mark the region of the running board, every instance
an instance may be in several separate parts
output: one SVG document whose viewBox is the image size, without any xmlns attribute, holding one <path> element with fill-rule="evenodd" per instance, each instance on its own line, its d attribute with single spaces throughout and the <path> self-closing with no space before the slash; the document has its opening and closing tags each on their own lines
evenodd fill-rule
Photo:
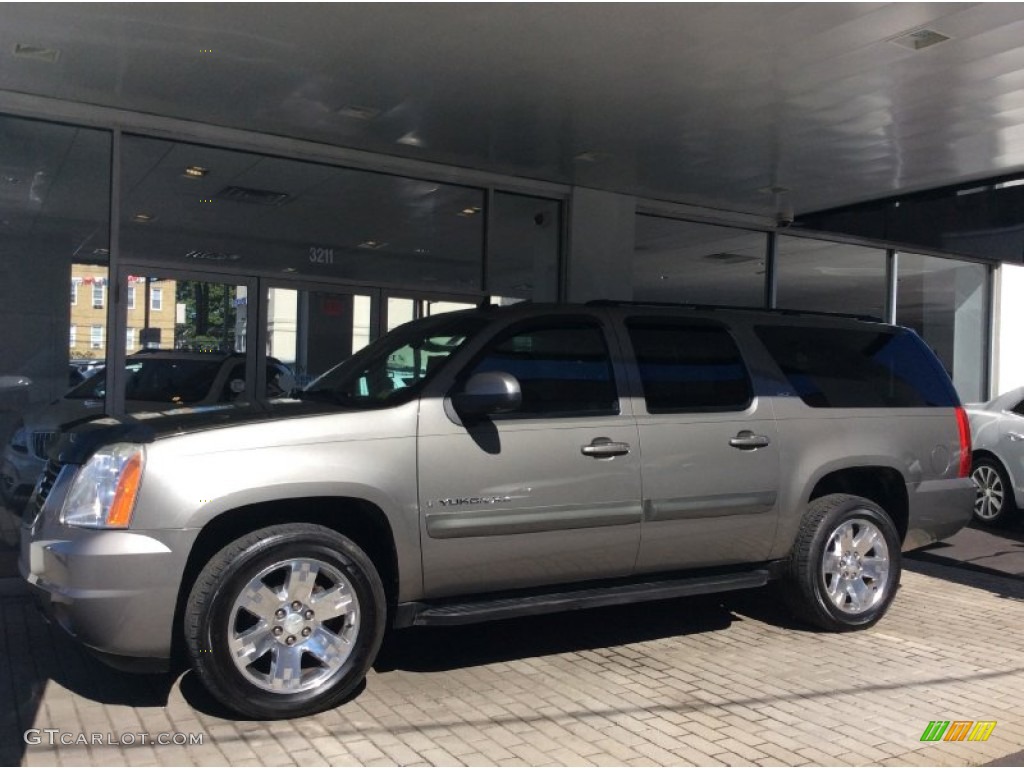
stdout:
<svg viewBox="0 0 1024 768">
<path fill-rule="evenodd" d="M 414 602 L 399 604 L 394 627 L 423 626 L 450 626 L 591 608 L 603 607 L 760 587 L 766 585 L 771 577 L 768 569 L 761 569 L 737 573 L 574 589 L 516 597 L 479 598 L 459 602 L 447 601 L 434 603 Z"/>
</svg>

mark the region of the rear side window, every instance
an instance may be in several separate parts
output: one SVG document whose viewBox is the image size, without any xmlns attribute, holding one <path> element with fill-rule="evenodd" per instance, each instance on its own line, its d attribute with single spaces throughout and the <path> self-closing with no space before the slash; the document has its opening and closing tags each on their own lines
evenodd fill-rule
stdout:
<svg viewBox="0 0 1024 768">
<path fill-rule="evenodd" d="M 514 328 L 500 335 L 488 345 L 474 364 L 462 376 L 463 381 L 475 373 L 500 371 L 512 374 L 519 381 L 522 394 L 522 407 L 514 416 L 575 416 L 617 414 L 619 409 L 611 362 L 603 330 L 595 321 L 553 318 L 548 320 Z"/>
<path fill-rule="evenodd" d="M 694 412 L 744 410 L 751 403 L 752 389 L 749 377 L 736 344 L 726 329 L 716 325 L 695 325 L 689 322 L 658 319 L 632 319 L 627 321 L 627 328 L 636 357 L 648 413 Z"/>
<path fill-rule="evenodd" d="M 808 406 L 822 408 L 951 407 L 959 405 L 959 399 L 948 376 L 935 356 L 916 335 L 905 330 L 888 331 L 812 328 L 789 326 L 759 326 L 756 332 L 778 364 L 796 392 Z"/>
</svg>

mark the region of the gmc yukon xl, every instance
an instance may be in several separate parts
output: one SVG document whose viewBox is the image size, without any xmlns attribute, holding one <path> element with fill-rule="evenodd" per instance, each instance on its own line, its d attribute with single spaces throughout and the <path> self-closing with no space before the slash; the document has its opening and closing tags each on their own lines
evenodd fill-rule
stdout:
<svg viewBox="0 0 1024 768">
<path fill-rule="evenodd" d="M 294 717 L 337 705 L 364 679 L 388 627 L 456 624 L 761 586 L 777 580 L 784 599 L 803 620 L 829 631 L 855 630 L 875 624 L 890 606 L 900 581 L 901 553 L 951 535 L 970 520 L 974 501 L 968 421 L 947 375 L 929 348 L 908 329 L 848 318 L 800 313 L 596 303 L 485 307 L 413 321 L 376 341 L 292 396 L 254 405 L 99 419 L 63 433 L 25 511 L 20 569 L 56 622 L 93 651 L 120 667 L 166 665 L 179 646 L 212 695 L 242 715 L 258 718 Z"/>
</svg>

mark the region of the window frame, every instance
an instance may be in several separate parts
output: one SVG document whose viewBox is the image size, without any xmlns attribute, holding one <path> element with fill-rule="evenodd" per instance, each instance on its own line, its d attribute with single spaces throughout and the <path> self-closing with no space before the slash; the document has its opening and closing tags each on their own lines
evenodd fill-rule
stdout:
<svg viewBox="0 0 1024 768">
<path fill-rule="evenodd" d="M 92 284 L 92 309 L 103 309 L 105 306 L 105 288 L 103 284 L 97 281 Z"/>
<path fill-rule="evenodd" d="M 636 380 L 637 399 L 641 401 L 645 412 L 652 416 L 684 414 L 719 414 L 742 413 L 748 411 L 755 402 L 757 395 L 755 380 L 747 361 L 742 345 L 730 326 L 721 322 L 698 317 L 690 317 L 667 314 L 629 314 L 622 317 L 621 327 L 625 342 L 628 346 L 630 365 Z M 641 362 L 633 339 L 631 325 L 635 323 L 660 323 L 687 329 L 702 329 L 724 333 L 733 346 L 747 384 L 748 396 L 742 405 L 712 406 L 697 406 L 651 409 L 648 399 L 641 368 Z"/>
<path fill-rule="evenodd" d="M 605 349 L 611 388 L 614 397 L 612 408 L 606 409 L 571 412 L 564 411 L 540 412 L 518 410 L 512 412 L 488 415 L 488 419 L 494 421 L 557 420 L 619 417 L 624 414 L 623 400 L 625 396 L 622 386 L 624 382 L 615 354 L 617 347 L 615 338 L 605 319 L 597 315 L 583 314 L 552 314 L 526 318 L 501 327 L 484 340 L 456 375 L 453 385 L 449 390 L 448 397 L 460 392 L 479 364 L 495 346 L 527 331 L 542 328 L 550 328 L 555 324 L 588 324 L 599 333 Z"/>
<path fill-rule="evenodd" d="M 150 288 L 150 310 L 154 312 L 159 312 L 163 310 L 162 291 L 162 287 L 157 287 L 155 286 Z"/>
</svg>

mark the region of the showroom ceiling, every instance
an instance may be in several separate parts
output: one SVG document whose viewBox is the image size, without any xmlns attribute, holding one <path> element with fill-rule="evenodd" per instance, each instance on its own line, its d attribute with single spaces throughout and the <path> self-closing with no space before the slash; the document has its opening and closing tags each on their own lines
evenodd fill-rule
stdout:
<svg viewBox="0 0 1024 768">
<path fill-rule="evenodd" d="M 1024 3 L 428 4 L 152 4 L 6 3 L 0 6 L 0 90 L 189 120 L 524 177 L 769 216 L 786 207 L 804 213 L 964 181 L 1024 172 Z M 27 175 L 16 157 L 0 157 L 4 173 Z"/>
</svg>

